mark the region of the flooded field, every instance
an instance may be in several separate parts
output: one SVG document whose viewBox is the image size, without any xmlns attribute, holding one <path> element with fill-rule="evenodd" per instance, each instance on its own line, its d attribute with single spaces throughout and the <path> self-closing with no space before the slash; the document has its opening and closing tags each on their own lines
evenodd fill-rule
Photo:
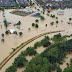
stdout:
<svg viewBox="0 0 72 72">
<path fill-rule="evenodd" d="M 64 15 L 57 15 L 56 10 L 51 12 L 50 14 L 54 14 L 57 18 L 58 17 L 59 24 L 58 22 L 58 24 L 54 23 L 53 27 L 51 24 L 50 26 L 50 22 L 56 22 L 56 19 L 54 18 L 52 18 L 48 16 L 45 14 L 44 15 L 42 14 L 45 18 L 45 20 L 43 21 L 40 20 L 40 18 L 31 17 L 33 16 L 29 15 L 25 17 L 12 14 L 8 13 L 12 11 L 12 8 L 11 10 L 9 9 L 10 10 L 5 10 L 5 14 L 7 21 L 12 23 L 7 29 L 9 30 L 10 29 L 14 29 L 18 32 L 23 32 L 23 36 L 20 37 L 19 35 L 9 34 L 10 35 L 5 35 L 4 40 L 5 38 L 5 42 L 3 43 L 0 41 L 0 62 L 1 62 L 11 53 L 12 49 L 12 48 L 16 48 L 18 46 L 22 43 L 28 40 L 33 37 L 42 33 L 53 31 L 61 30 L 65 30 L 65 32 L 60 33 L 63 35 L 68 35 L 72 34 L 72 25 L 71 24 L 67 24 L 68 21 L 69 23 L 69 18 L 71 18 L 72 16 L 72 9 L 65 9 L 64 11 Z M 2 37 L 1 35 L 3 32 L 4 34 L 6 30 L 4 26 L 3 19 L 4 21 L 3 15 L 2 17 L 2 12 L 0 12 L 0 23 L 1 21 L 0 26 L 0 39 L 1 41 Z M 15 60 L 13 59 L 16 57 L 17 57 L 20 52 L 16 54 L 14 58 L 12 58 L 3 68 L 1 72 L 4 72 L 7 67 L 11 65 L 11 63 Z M 24 29 L 23 30 L 19 30 L 19 29 L 13 26 L 13 23 L 15 23 L 19 21 L 21 21 L 21 23 L 20 27 Z M 35 22 L 36 19 L 39 19 L 39 24 L 38 22 L 39 28 L 37 29 L 33 27 L 32 28 L 32 23 L 36 23 Z M 49 36 L 51 37 L 55 34 L 50 34 Z M 48 26 L 47 27 L 45 26 L 47 23 Z M 28 45 L 31 46 L 35 43 L 30 44 L 32 45 Z M 29 31 L 28 28 L 32 29 Z M 25 46 L 24 51 L 26 48 Z M 60 21 L 63 20 L 63 22 Z M 2 29 L 1 27 L 2 24 Z"/>
<path fill-rule="evenodd" d="M 66 67 L 67 69 L 67 63 L 70 64 L 70 60 L 72 57 L 72 53 L 68 54 L 67 55 L 65 59 L 64 58 L 65 63 L 64 61 L 62 65 L 60 65 L 60 67 L 62 70 L 63 71 Z"/>
</svg>

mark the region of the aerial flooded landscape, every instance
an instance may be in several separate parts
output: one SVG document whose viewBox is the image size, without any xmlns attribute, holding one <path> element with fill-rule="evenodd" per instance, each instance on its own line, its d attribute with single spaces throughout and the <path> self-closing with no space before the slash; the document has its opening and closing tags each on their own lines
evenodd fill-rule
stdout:
<svg viewBox="0 0 72 72">
<path fill-rule="evenodd" d="M 0 0 L 0 72 L 72 72 L 72 0 Z"/>
</svg>

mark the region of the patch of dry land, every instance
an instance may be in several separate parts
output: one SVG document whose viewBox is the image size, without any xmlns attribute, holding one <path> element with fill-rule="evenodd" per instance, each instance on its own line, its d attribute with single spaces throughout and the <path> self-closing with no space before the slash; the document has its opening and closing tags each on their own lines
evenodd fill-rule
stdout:
<svg viewBox="0 0 72 72">
<path fill-rule="evenodd" d="M 63 35 L 68 35 L 72 34 L 72 25 L 67 23 L 68 21 L 69 23 L 69 18 L 71 18 L 72 16 L 72 9 L 65 9 L 64 11 L 64 15 L 57 15 L 57 11 L 55 10 L 50 13 L 50 14 L 54 14 L 57 18 L 58 16 L 58 20 L 59 22 L 57 25 L 56 22 L 57 20 L 54 18 L 49 17 L 51 16 L 47 16 L 47 14 L 40 14 L 42 15 L 46 18 L 45 19 L 44 21 L 40 20 L 40 18 L 37 18 L 33 17 L 30 15 L 23 17 L 25 16 L 20 16 L 9 13 L 10 12 L 14 9 L 8 9 L 10 10 L 5 10 L 5 16 L 7 21 L 10 22 L 11 22 L 12 24 L 9 25 L 7 29 L 9 30 L 10 29 L 14 29 L 18 32 L 22 32 L 23 34 L 21 37 L 18 35 L 13 34 L 5 35 L 4 40 L 5 38 L 5 42 L 4 43 L 0 41 L 0 63 L 1 62 L 12 52 L 12 48 L 16 48 L 18 46 L 22 43 L 28 40 L 33 37 L 42 33 L 53 31 L 64 30 L 66 31 L 61 33 Z M 12 60 L 8 61 L 8 63 L 2 68 L 0 72 L 4 72 L 6 68 L 10 66 L 14 60 L 14 58 L 16 58 L 21 51 L 26 49 L 28 46 L 32 46 L 34 43 L 33 41 L 31 45 L 29 43 L 29 45 L 25 47 L 12 58 L 10 59 Z M 2 15 L 3 12 L 0 12 L 0 23 L 1 21 L 0 26 L 0 39 L 1 41 L 2 37 L 1 34 L 4 33 L 5 33 L 6 29 L 5 29 L 3 21 L 4 19 Z M 21 23 L 20 27 L 24 29 L 23 30 L 19 30 L 19 29 L 13 26 L 13 23 L 15 23 L 19 22 L 17 21 L 21 21 Z M 39 28 L 37 29 L 33 27 L 32 28 L 32 23 L 35 23 L 36 18 L 37 19 L 39 20 L 38 26 L 39 24 Z M 49 24 L 51 23 L 49 22 L 55 22 L 53 26 Z M 49 36 L 51 37 L 55 34 L 51 34 Z M 41 40 L 40 37 L 39 39 L 34 42 Z M 45 26 L 47 23 L 48 26 L 47 27 Z M 29 31 L 28 28 L 32 29 Z M 60 21 L 63 20 L 63 22 Z M 1 27 L 2 24 L 2 29 Z M 39 49 L 38 51 L 40 51 Z"/>
</svg>

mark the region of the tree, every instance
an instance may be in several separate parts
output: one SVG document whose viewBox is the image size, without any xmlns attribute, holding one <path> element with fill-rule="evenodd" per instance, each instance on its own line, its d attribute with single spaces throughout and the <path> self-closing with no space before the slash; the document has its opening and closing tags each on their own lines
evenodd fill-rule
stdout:
<svg viewBox="0 0 72 72">
<path fill-rule="evenodd" d="M 13 33 L 17 35 L 17 31 L 13 31 L 15 32 Z"/>
<path fill-rule="evenodd" d="M 56 21 L 56 23 L 59 23 L 59 21 Z"/>
<path fill-rule="evenodd" d="M 17 69 L 17 67 L 13 65 L 11 66 L 8 68 L 7 68 L 5 72 L 15 72 Z"/>
<path fill-rule="evenodd" d="M 4 26 L 6 27 L 6 30 L 8 26 L 6 18 L 3 22 L 4 22 Z"/>
<path fill-rule="evenodd" d="M 72 20 L 70 17 L 69 20 Z"/>
<path fill-rule="evenodd" d="M 42 16 L 40 16 L 40 19 L 42 20 L 46 19 Z"/>
<path fill-rule="evenodd" d="M 36 42 L 34 45 L 34 47 L 35 49 L 40 46 L 40 42 Z"/>
<path fill-rule="evenodd" d="M 32 26 L 36 25 L 34 24 L 36 23 L 32 23 Z"/>
<path fill-rule="evenodd" d="M 20 56 L 16 58 L 15 59 L 13 65 L 17 67 L 24 67 L 26 65 L 27 61 L 24 57 L 25 56 Z"/>
<path fill-rule="evenodd" d="M 18 25 L 20 25 L 21 24 L 20 20 L 17 24 Z"/>
<path fill-rule="evenodd" d="M 19 32 L 19 34 L 21 37 L 23 33 L 21 32 Z"/>
<path fill-rule="evenodd" d="M 3 38 L 4 36 L 3 32 L 2 34 L 1 34 Z"/>
<path fill-rule="evenodd" d="M 35 27 L 38 28 L 38 24 L 36 24 Z"/>
<path fill-rule="evenodd" d="M 37 20 L 36 18 L 35 22 L 39 22 L 38 18 Z"/>
<path fill-rule="evenodd" d="M 26 49 L 26 53 L 29 55 L 35 55 L 36 53 L 37 52 L 33 49 L 35 48 L 29 47 Z"/>
<path fill-rule="evenodd" d="M 59 34 L 55 35 L 54 36 L 52 40 L 55 42 L 53 43 L 61 43 L 66 41 L 66 37 L 65 36 L 61 36 L 60 32 Z"/>
<path fill-rule="evenodd" d="M 66 68 L 65 68 L 63 72 L 72 72 L 72 67 L 68 67 Z"/>
<path fill-rule="evenodd" d="M 2 39 L 0 40 L 3 42 L 6 40 Z"/>
<path fill-rule="evenodd" d="M 58 66 L 57 68 L 57 72 L 62 72 L 61 68 Z"/>
<path fill-rule="evenodd" d="M 44 25 L 47 26 L 47 25 L 48 24 Z"/>
<path fill-rule="evenodd" d="M 52 25 L 55 23 L 53 22 L 49 23 Z"/>
<path fill-rule="evenodd" d="M 58 17 L 55 18 L 58 19 Z"/>
</svg>

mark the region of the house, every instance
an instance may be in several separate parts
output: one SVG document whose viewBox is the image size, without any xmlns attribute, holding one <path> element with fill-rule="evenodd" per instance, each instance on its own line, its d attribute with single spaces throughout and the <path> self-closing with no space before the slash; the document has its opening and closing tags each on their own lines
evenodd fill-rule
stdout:
<svg viewBox="0 0 72 72">
<path fill-rule="evenodd" d="M 57 11 L 57 14 L 59 14 L 63 15 L 64 13 L 64 11 Z"/>
<path fill-rule="evenodd" d="M 24 7 L 28 6 L 27 0 L 17 0 L 17 2 L 20 6 L 24 6 Z"/>
<path fill-rule="evenodd" d="M 0 6 L 15 6 L 15 1 L 13 0 L 0 0 Z"/>
<path fill-rule="evenodd" d="M 26 8 L 24 9 L 19 9 L 19 12 L 29 13 L 33 13 L 34 12 L 32 8 Z"/>
<path fill-rule="evenodd" d="M 16 30 L 15 29 L 10 29 L 9 31 L 12 35 Z"/>
</svg>

